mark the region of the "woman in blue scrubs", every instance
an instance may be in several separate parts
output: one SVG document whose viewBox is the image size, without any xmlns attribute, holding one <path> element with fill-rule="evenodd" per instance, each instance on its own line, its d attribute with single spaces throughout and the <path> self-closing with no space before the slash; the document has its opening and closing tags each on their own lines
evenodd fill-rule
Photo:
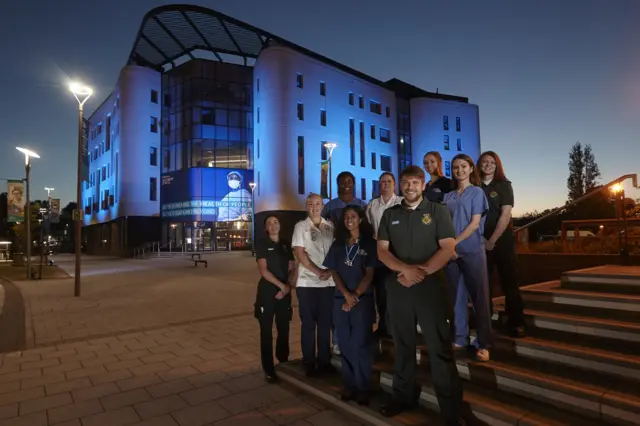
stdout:
<svg viewBox="0 0 640 426">
<path fill-rule="evenodd" d="M 483 237 L 485 216 L 489 206 L 484 192 L 480 186 L 480 179 L 473 160 L 465 154 L 458 154 L 452 160 L 453 175 L 457 185 L 457 190 L 445 194 L 444 200 L 452 216 L 456 235 L 456 254 L 445 269 L 448 278 L 452 300 L 455 300 L 455 315 L 456 333 L 454 346 L 459 348 L 467 346 L 469 339 L 467 322 L 467 301 L 459 296 L 460 285 L 464 285 L 471 299 L 476 318 L 477 338 L 475 343 L 477 348 L 476 357 L 478 361 L 488 361 L 492 335 L 490 311 L 488 279 L 485 250 Z M 464 278 L 460 284 L 461 275 Z"/>
<path fill-rule="evenodd" d="M 377 248 L 372 226 L 367 222 L 364 210 L 358 206 L 348 206 L 343 209 L 342 218 L 335 232 L 335 239 L 324 261 L 324 266 L 329 269 L 336 284 L 336 290 L 334 302 L 334 324 L 340 339 L 340 347 L 342 358 L 342 375 L 344 384 L 341 397 L 343 401 L 355 400 L 360 406 L 369 404 L 374 353 L 373 325 L 376 319 L 372 282 L 377 258 Z"/>
<path fill-rule="evenodd" d="M 443 162 L 440 153 L 436 151 L 431 151 L 426 153 L 423 159 L 423 165 L 425 170 L 431 179 L 427 182 L 423 197 L 431 201 L 443 201 L 444 195 L 453 190 L 454 185 L 452 180 L 444 176 L 442 165 Z"/>
</svg>

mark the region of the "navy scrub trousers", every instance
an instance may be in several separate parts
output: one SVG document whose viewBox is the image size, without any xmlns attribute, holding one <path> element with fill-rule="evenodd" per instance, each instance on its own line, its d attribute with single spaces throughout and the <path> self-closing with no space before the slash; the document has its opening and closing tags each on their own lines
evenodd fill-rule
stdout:
<svg viewBox="0 0 640 426">
<path fill-rule="evenodd" d="M 301 321 L 301 341 L 304 369 L 312 369 L 316 368 L 321 369 L 329 365 L 331 360 L 331 336 L 333 305 L 335 287 L 297 287 L 296 290 L 298 296 L 299 304 L 298 308 Z M 317 359 L 316 356 L 316 334 L 317 336 Z"/>
</svg>

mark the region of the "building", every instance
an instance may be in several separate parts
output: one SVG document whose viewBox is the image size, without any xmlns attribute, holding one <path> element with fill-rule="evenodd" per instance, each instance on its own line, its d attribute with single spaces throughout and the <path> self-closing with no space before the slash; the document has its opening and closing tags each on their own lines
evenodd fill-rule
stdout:
<svg viewBox="0 0 640 426">
<path fill-rule="evenodd" d="M 166 245 L 185 246 L 193 250 L 247 247 L 250 242 L 252 206 L 255 206 L 256 234 L 261 232 L 264 216 L 277 211 L 287 232 L 304 213 L 304 200 L 310 191 L 336 197 L 335 176 L 346 169 L 356 176 L 356 196 L 368 200 L 378 194 L 378 178 L 384 170 L 396 174 L 408 164 L 422 164 L 422 156 L 429 150 L 441 151 L 449 176 L 451 157 L 462 151 L 476 158 L 480 152 L 478 107 L 469 103 L 467 98 L 428 92 L 396 79 L 383 82 L 267 32 L 210 9 L 186 5 L 171 5 L 153 9 L 145 16 L 125 68 L 112 95 L 90 119 L 90 143 L 92 151 L 89 186 L 85 190 L 85 224 L 98 228 L 92 239 L 100 238 L 105 248 L 128 247 L 154 235 L 150 232 L 140 239 L 127 232 L 126 221 L 136 219 L 135 231 L 150 229 L 158 223 L 141 218 L 160 216 L 161 222 L 158 238 Z M 328 177 L 326 142 L 336 143 L 332 158 L 332 177 Z M 106 150 L 106 122 L 111 115 L 111 150 Z"/>
</svg>

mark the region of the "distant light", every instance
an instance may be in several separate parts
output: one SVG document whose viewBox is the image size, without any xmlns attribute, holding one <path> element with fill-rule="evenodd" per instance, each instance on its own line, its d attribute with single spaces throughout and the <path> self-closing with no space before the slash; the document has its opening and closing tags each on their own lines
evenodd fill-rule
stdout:
<svg viewBox="0 0 640 426">
<path fill-rule="evenodd" d="M 252 190 L 256 188 L 255 187 L 257 186 L 257 183 L 253 182 L 250 182 L 249 185 Z"/>
<path fill-rule="evenodd" d="M 78 82 L 70 82 L 69 84 L 69 88 L 71 92 L 75 95 L 80 96 L 90 96 L 93 94 L 93 90 L 89 87 Z"/>
<path fill-rule="evenodd" d="M 25 155 L 25 164 L 29 166 L 29 160 L 31 157 L 36 158 L 40 158 L 40 156 L 36 153 L 35 152 L 25 148 L 17 147 L 16 148 L 16 149 Z"/>
<path fill-rule="evenodd" d="M 618 182 L 610 187 L 610 190 L 615 194 L 616 194 L 622 191 L 622 187 Z"/>
</svg>

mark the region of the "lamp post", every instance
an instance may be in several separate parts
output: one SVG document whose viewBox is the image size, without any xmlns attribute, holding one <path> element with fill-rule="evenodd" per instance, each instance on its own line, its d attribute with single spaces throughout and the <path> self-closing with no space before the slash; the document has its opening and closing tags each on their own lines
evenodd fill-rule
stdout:
<svg viewBox="0 0 640 426">
<path fill-rule="evenodd" d="M 337 147 L 336 143 L 329 142 L 324 144 L 324 147 L 328 150 L 329 158 L 329 178 L 328 176 L 329 184 L 329 200 L 333 199 L 332 198 L 332 156 L 333 150 Z"/>
<path fill-rule="evenodd" d="M 76 82 L 69 83 L 69 88 L 78 102 L 78 115 L 77 170 L 77 192 L 76 196 L 77 202 L 76 209 L 73 216 L 74 223 L 75 257 L 75 267 L 74 296 L 78 298 L 81 294 L 81 280 L 80 276 L 81 266 L 81 234 L 83 214 L 82 205 L 82 175 L 83 135 L 83 106 L 93 93 L 93 90 L 89 87 Z"/>
<path fill-rule="evenodd" d="M 30 162 L 30 158 L 41 158 L 38 154 L 26 148 L 16 147 L 17 150 L 24 154 L 25 158 L 26 184 L 26 203 L 25 214 L 26 238 L 27 276 L 27 280 L 31 280 L 31 217 L 30 194 L 30 170 L 31 166 Z"/>
<path fill-rule="evenodd" d="M 46 224 L 48 223 L 49 231 L 50 231 L 51 222 L 50 217 L 51 219 L 51 192 L 54 191 L 54 188 L 45 187 L 44 189 L 47 191 L 48 196 L 48 200 L 46 213 L 46 220 L 42 222 Z M 44 235 L 41 235 L 41 271 L 42 269 L 42 260 L 44 256 L 43 249 L 44 245 L 43 244 Z M 48 262 L 48 251 L 46 256 Z M 41 273 L 40 276 L 41 278 Z"/>
<path fill-rule="evenodd" d="M 251 228 L 252 250 L 252 256 L 254 256 L 255 252 L 255 201 L 254 192 L 257 185 L 258 184 L 254 182 L 250 182 L 249 185 L 251 189 L 252 200 L 251 211 L 251 224 L 252 222 Z"/>
</svg>

